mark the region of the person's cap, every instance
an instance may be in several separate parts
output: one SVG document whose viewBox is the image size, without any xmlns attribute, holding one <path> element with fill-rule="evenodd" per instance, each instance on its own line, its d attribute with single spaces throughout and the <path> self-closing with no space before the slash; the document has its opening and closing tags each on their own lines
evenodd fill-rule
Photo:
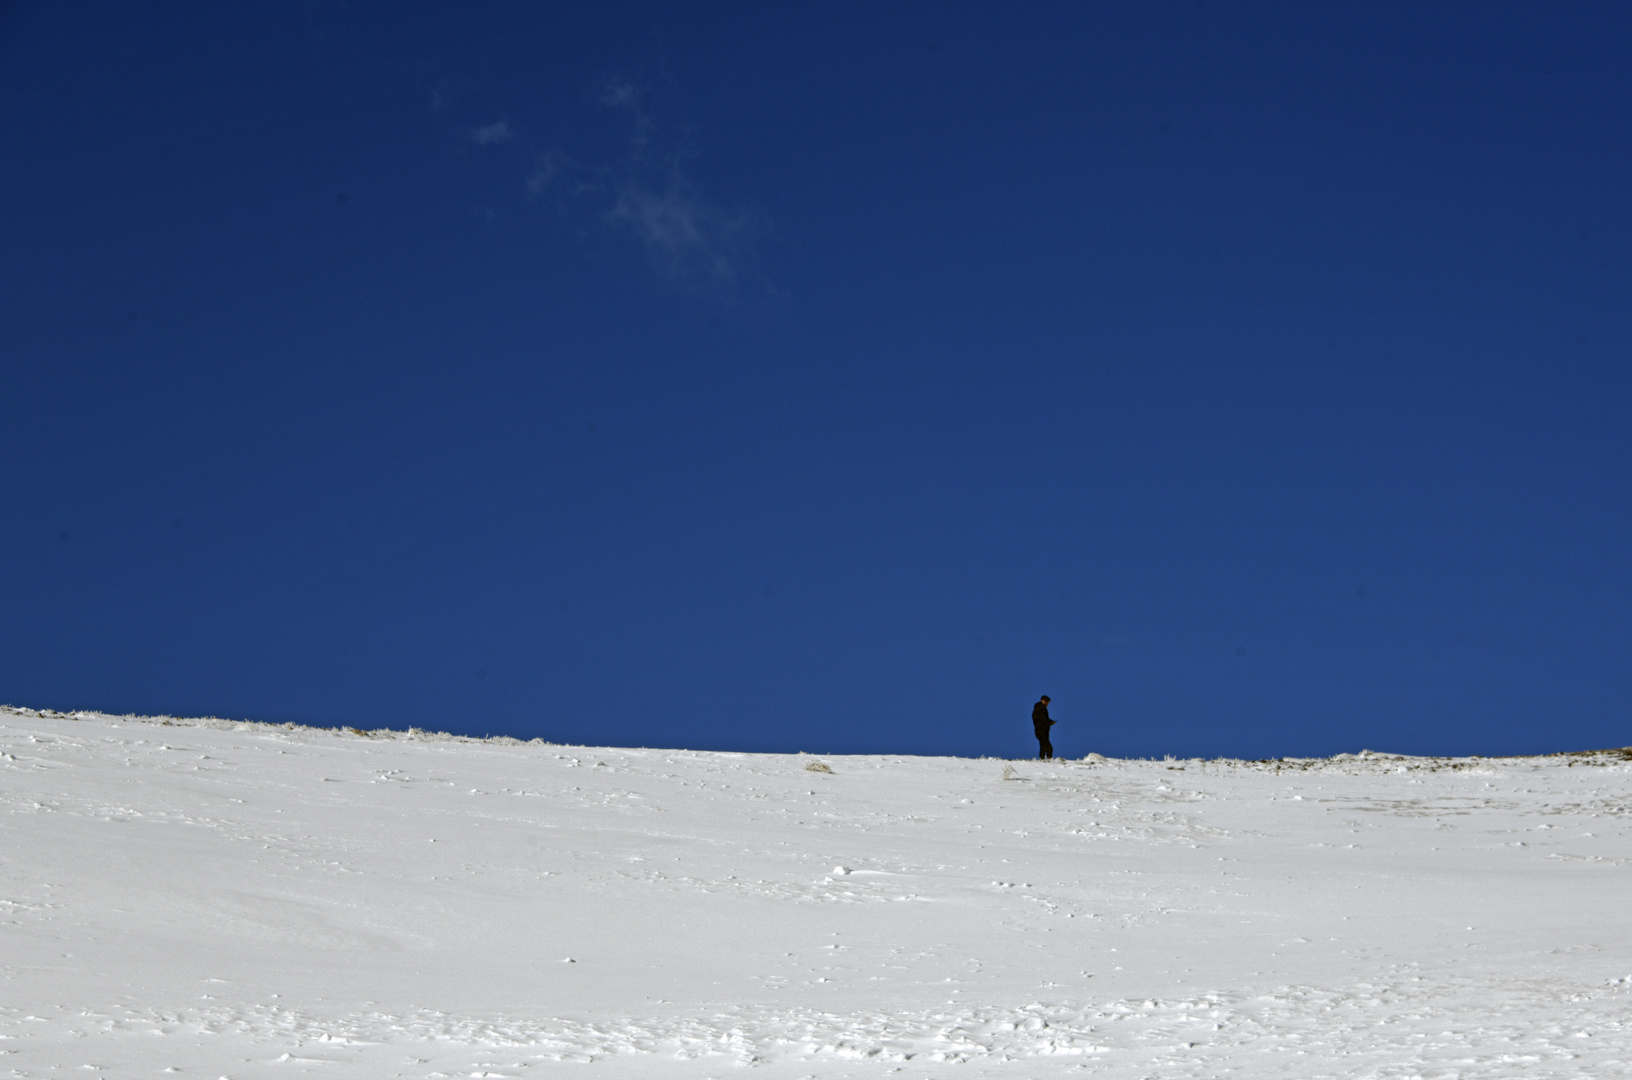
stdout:
<svg viewBox="0 0 1632 1080">
<path fill-rule="evenodd" d="M 1047 694 L 1040 696 L 1040 700 L 1046 702 L 1052 700 Z"/>
</svg>

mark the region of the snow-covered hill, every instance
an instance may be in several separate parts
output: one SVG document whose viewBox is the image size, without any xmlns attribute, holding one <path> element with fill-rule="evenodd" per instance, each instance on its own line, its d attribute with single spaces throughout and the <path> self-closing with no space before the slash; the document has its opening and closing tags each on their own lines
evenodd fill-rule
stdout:
<svg viewBox="0 0 1632 1080">
<path fill-rule="evenodd" d="M 789 756 L 623 749 L 5 709 L 0 719 L 0 1077 L 139 1077 L 725 1076 L 748 1064 L 765 1077 L 1514 1077 L 1632 1076 L 1632 751 L 1493 761 L 1350 756 L 1318 761 L 1062 761 L 1040 764 L 946 758 Z"/>
</svg>

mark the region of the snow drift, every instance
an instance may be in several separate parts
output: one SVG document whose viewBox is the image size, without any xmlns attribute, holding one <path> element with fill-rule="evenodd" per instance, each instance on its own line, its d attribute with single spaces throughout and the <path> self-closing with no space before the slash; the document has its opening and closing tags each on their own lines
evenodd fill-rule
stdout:
<svg viewBox="0 0 1632 1080">
<path fill-rule="evenodd" d="M 1632 945 L 1627 936 L 1632 860 L 1632 751 L 1515 759 L 1426 759 L 1367 753 L 1296 762 L 1071 760 L 1019 764 L 954 758 L 771 755 L 575 747 L 429 734 L 7 710 L 0 720 L 0 1075 L 265 1077 L 718 1076 L 750 1064 L 763 1076 L 1108 1077 L 1569 1077 L 1632 1074 Z"/>
</svg>

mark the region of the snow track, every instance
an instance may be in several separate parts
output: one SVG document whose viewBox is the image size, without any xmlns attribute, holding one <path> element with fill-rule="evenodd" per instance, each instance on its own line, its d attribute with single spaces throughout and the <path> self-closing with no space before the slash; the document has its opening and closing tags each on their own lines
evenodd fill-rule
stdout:
<svg viewBox="0 0 1632 1080">
<path fill-rule="evenodd" d="M 1632 1076 L 1631 752 L 1518 759 L 1422 759 L 1369 753 L 1307 762 L 1110 761 L 1019 763 L 1006 781 L 1002 761 L 897 757 L 810 757 L 571 747 L 448 736 L 0 709 L 0 1077 L 183 1075 L 204 1077 L 721 1076 L 747 1065 L 766 1076 L 1541 1078 Z"/>
</svg>

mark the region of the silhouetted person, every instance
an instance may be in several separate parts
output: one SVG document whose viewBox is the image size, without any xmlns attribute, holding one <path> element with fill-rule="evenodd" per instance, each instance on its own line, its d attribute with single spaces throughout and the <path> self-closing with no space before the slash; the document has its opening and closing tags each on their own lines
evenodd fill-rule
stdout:
<svg viewBox="0 0 1632 1080">
<path fill-rule="evenodd" d="M 1048 706 L 1050 698 L 1044 694 L 1034 706 L 1032 716 L 1035 734 L 1040 743 L 1039 760 L 1050 760 L 1054 757 L 1048 729 L 1056 722 L 1049 717 Z"/>
</svg>

